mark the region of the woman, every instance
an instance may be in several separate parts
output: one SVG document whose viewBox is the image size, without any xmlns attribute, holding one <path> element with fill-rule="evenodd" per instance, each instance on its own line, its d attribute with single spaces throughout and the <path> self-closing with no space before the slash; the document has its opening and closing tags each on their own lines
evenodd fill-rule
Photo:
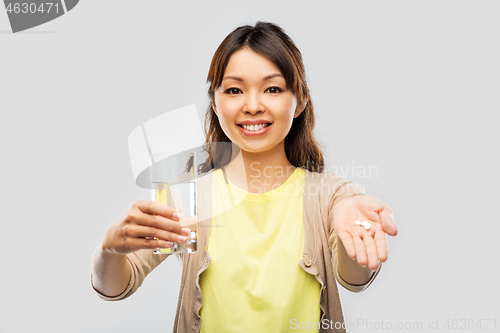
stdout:
<svg viewBox="0 0 500 333">
<path fill-rule="evenodd" d="M 259 22 L 254 26 L 241 26 L 228 35 L 214 54 L 208 76 L 210 104 L 206 118 L 207 132 L 206 149 L 211 155 L 199 168 L 204 174 L 199 179 L 202 211 L 208 218 L 201 219 L 198 236 L 198 252 L 181 256 L 183 272 L 174 332 L 278 332 L 306 328 L 311 332 L 344 331 L 342 314 L 335 280 L 351 291 L 362 291 L 372 282 L 387 257 L 386 233 L 395 236 L 397 232 L 390 208 L 377 198 L 367 195 L 355 184 L 330 171 L 325 171 L 322 152 L 313 135 L 314 112 L 300 52 L 282 29 L 271 23 Z M 167 255 L 154 255 L 151 249 L 169 247 L 175 242 L 185 242 L 190 229 L 180 225 L 173 209 L 152 201 L 138 201 L 124 217 L 112 225 L 94 254 L 92 266 L 92 283 L 100 297 L 107 300 L 123 299 L 135 292 L 147 274 L 165 259 Z M 210 212 L 228 206 L 227 193 L 239 203 L 222 214 L 215 215 Z M 230 143 L 231 149 L 221 149 L 220 141 Z"/>
</svg>

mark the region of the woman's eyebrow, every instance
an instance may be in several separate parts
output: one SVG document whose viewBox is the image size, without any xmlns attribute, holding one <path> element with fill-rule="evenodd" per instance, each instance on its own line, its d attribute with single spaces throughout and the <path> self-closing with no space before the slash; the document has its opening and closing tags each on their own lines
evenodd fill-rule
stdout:
<svg viewBox="0 0 500 333">
<path fill-rule="evenodd" d="M 274 73 L 276 74 L 272 74 L 267 76 L 262 80 L 265 81 L 266 81 L 275 77 L 280 77 L 284 78 L 282 74 L 278 73 Z"/>
<path fill-rule="evenodd" d="M 266 81 L 271 79 L 275 77 L 280 77 L 284 78 L 282 74 L 278 73 L 276 73 L 268 75 L 263 78 L 263 81 Z M 244 81 L 243 78 L 235 76 L 226 76 L 222 79 L 225 80 L 230 79 L 242 82 Z"/>
</svg>

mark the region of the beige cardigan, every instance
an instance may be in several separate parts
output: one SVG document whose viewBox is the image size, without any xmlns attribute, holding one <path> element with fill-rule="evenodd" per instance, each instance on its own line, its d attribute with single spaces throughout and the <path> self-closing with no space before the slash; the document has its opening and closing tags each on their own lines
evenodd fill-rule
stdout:
<svg viewBox="0 0 500 333">
<path fill-rule="evenodd" d="M 363 190 L 354 182 L 345 180 L 337 173 L 328 170 L 321 173 L 311 172 L 304 168 L 306 175 L 303 202 L 304 206 L 305 238 L 303 256 L 298 264 L 306 272 L 315 276 L 321 286 L 320 307 L 322 311 L 320 332 L 345 332 L 343 328 L 335 329 L 344 322 L 336 281 L 348 290 L 355 292 L 360 292 L 366 289 L 374 280 L 381 268 L 381 264 L 366 284 L 360 285 L 352 285 L 342 280 L 338 274 L 336 248 L 337 240 L 332 221 L 334 205 L 341 199 L 356 195 L 364 194 Z M 201 321 L 199 311 L 202 305 L 202 295 L 199 283 L 199 276 L 209 265 L 211 260 L 207 250 L 207 246 L 211 223 L 211 191 L 212 171 L 200 176 L 197 183 L 199 224 L 198 229 L 198 252 L 191 254 L 177 254 L 182 264 L 182 277 L 173 333 L 198 332 Z M 101 298 L 109 301 L 125 299 L 137 291 L 148 274 L 171 254 L 153 254 L 152 250 L 140 250 L 126 256 L 131 267 L 131 278 L 125 291 L 119 295 L 114 297 L 105 296 L 94 289 Z"/>
</svg>

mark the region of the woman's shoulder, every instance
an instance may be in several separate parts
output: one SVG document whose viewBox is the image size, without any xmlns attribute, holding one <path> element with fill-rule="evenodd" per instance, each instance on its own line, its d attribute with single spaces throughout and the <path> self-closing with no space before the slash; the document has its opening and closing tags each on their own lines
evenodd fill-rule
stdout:
<svg viewBox="0 0 500 333">
<path fill-rule="evenodd" d="M 211 169 L 202 173 L 199 173 L 197 177 L 200 179 L 201 178 L 206 178 L 206 177 L 211 175 L 217 172 L 218 171 L 220 172 L 221 169 Z"/>
<path fill-rule="evenodd" d="M 319 196 L 321 200 L 329 200 L 332 196 L 345 194 L 346 195 L 364 194 L 364 191 L 354 182 L 346 179 L 337 172 L 329 170 L 325 170 L 321 173 L 305 169 L 305 177 L 306 177 L 304 193 L 308 198 L 312 197 Z"/>
<path fill-rule="evenodd" d="M 334 182 L 343 180 L 344 178 L 340 176 L 340 174 L 334 171 L 329 170 L 325 170 L 321 172 L 311 171 L 305 168 L 300 168 L 305 171 L 305 176 L 312 182 Z"/>
</svg>

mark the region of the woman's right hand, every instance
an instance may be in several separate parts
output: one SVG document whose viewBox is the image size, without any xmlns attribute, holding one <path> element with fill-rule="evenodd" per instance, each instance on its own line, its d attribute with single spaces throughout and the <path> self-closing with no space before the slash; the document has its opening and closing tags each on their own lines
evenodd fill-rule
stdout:
<svg viewBox="0 0 500 333">
<path fill-rule="evenodd" d="M 107 231 L 102 244 L 103 250 L 108 252 L 125 255 L 141 249 L 145 249 L 168 248 L 173 246 L 173 242 L 182 243 L 186 242 L 186 237 L 190 232 L 189 228 L 180 224 L 177 214 L 174 209 L 158 202 L 149 200 L 147 201 L 137 201 L 126 215 L 122 218 L 114 223 Z"/>
</svg>

